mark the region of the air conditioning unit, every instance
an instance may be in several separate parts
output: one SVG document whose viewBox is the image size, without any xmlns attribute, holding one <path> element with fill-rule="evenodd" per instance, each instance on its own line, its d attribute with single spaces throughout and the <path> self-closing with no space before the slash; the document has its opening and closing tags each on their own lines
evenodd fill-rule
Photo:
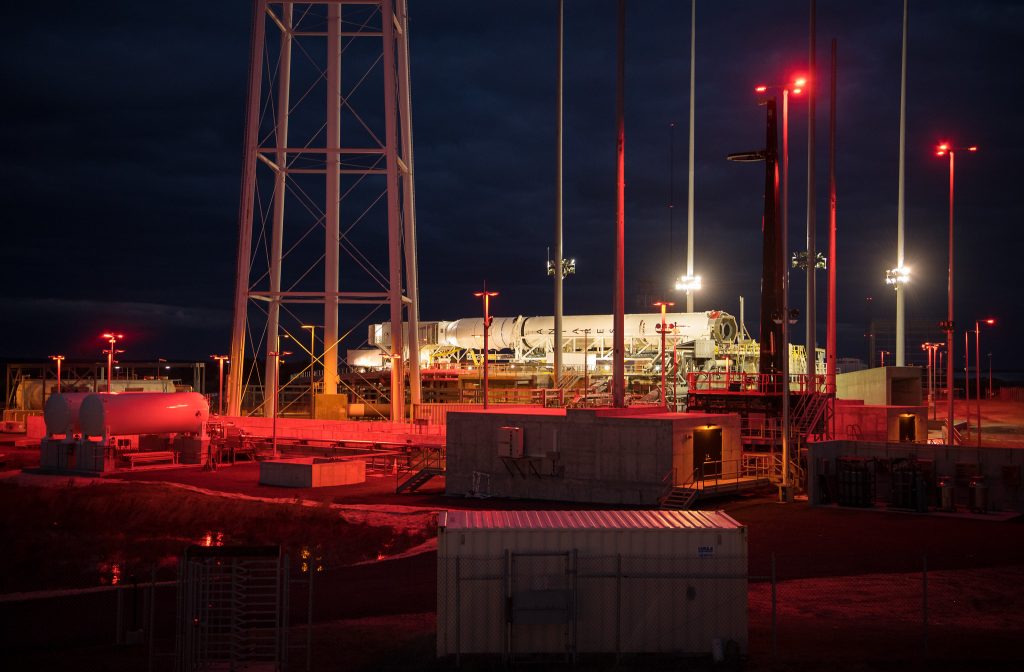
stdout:
<svg viewBox="0 0 1024 672">
<path fill-rule="evenodd" d="M 523 432 L 521 427 L 508 426 L 498 427 L 497 434 L 498 457 L 517 458 L 522 458 L 524 454 Z"/>
</svg>

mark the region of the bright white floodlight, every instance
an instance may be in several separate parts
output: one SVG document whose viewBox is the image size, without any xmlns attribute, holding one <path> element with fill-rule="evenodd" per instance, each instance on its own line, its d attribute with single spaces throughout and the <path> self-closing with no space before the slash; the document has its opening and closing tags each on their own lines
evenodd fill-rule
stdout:
<svg viewBox="0 0 1024 672">
<path fill-rule="evenodd" d="M 903 285 L 908 283 L 910 279 L 910 267 L 902 266 L 897 268 L 886 270 L 886 284 L 891 285 L 895 288 L 900 285 Z"/>
<path fill-rule="evenodd" d="M 688 275 L 679 277 L 674 285 L 676 290 L 691 292 L 689 291 L 699 291 L 702 287 L 701 276 L 697 275 L 691 276 Z"/>
</svg>

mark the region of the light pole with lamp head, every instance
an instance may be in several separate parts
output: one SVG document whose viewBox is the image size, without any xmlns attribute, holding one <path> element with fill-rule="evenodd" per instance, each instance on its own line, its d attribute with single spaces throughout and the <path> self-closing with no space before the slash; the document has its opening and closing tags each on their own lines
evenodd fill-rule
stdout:
<svg viewBox="0 0 1024 672">
<path fill-rule="evenodd" d="M 666 365 L 666 334 L 667 330 L 666 317 L 666 311 L 667 307 L 674 306 L 674 302 L 668 301 L 657 301 L 652 305 L 660 307 L 661 320 L 659 330 L 661 334 L 661 390 L 663 403 L 667 406 L 667 388 Z"/>
<path fill-rule="evenodd" d="M 109 344 L 109 348 L 102 351 L 107 357 L 107 394 L 111 393 L 112 373 L 115 355 L 125 351 L 116 348 L 116 343 L 124 338 L 123 334 L 108 332 L 101 335 L 101 338 L 105 339 Z"/>
<path fill-rule="evenodd" d="M 57 394 L 61 393 L 62 386 L 61 377 L 61 364 L 65 357 L 64 355 L 57 354 L 48 357 L 56 363 L 57 381 Z"/>
<path fill-rule="evenodd" d="M 921 348 L 927 352 L 928 372 L 928 405 L 934 417 L 936 412 L 934 394 L 936 374 L 936 352 L 944 345 L 940 343 L 926 342 L 922 344 Z"/>
<path fill-rule="evenodd" d="M 277 441 L 277 434 L 276 430 L 278 411 L 278 401 L 280 386 L 280 370 L 281 358 L 293 354 L 289 351 L 271 351 L 267 355 L 275 358 L 275 379 L 272 402 L 272 455 L 275 460 L 278 456 Z"/>
<path fill-rule="evenodd" d="M 489 352 L 489 329 L 492 319 L 489 313 L 489 302 L 490 298 L 497 296 L 498 292 L 487 290 L 485 281 L 483 291 L 473 293 L 474 297 L 482 298 L 484 315 L 483 326 L 483 407 L 485 411 L 488 407 L 488 399 L 489 383 L 488 374 Z"/>
<path fill-rule="evenodd" d="M 219 382 L 218 405 L 218 415 L 223 415 L 223 402 L 224 366 L 225 362 L 229 361 L 229 355 L 211 355 L 210 357 L 218 361 L 219 367 Z"/>
<path fill-rule="evenodd" d="M 976 320 L 975 328 L 976 352 L 975 364 L 976 374 L 976 391 L 977 425 L 978 433 L 977 444 L 979 448 L 981 445 L 981 427 L 982 423 L 980 398 L 981 400 L 980 363 L 980 324 L 983 323 L 990 326 L 994 326 L 997 321 L 993 318 L 987 318 L 982 320 Z"/>
<path fill-rule="evenodd" d="M 948 405 L 947 412 L 947 439 L 949 446 L 954 444 L 954 396 L 953 392 L 954 316 L 954 195 L 955 175 L 954 168 L 956 151 L 977 152 L 977 146 L 961 147 L 954 147 L 948 142 L 941 142 L 936 149 L 936 156 L 948 155 L 949 175 L 949 222 L 948 227 L 949 247 L 948 258 L 947 319 L 941 325 L 947 334 L 946 368 Z"/>
</svg>

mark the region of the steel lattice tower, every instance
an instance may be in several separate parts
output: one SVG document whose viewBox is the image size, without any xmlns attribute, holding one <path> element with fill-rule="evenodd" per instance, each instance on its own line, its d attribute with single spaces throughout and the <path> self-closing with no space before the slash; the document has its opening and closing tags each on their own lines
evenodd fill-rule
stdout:
<svg viewBox="0 0 1024 672">
<path fill-rule="evenodd" d="M 269 391 L 278 387 L 276 358 L 268 355 L 286 346 L 309 360 L 310 390 L 317 365 L 323 364 L 323 393 L 338 394 L 338 353 L 350 334 L 357 332 L 381 306 L 388 305 L 391 324 L 408 324 L 408 333 L 392 329 L 391 418 L 402 419 L 405 407 L 405 370 L 408 365 L 411 402 L 420 401 L 418 348 L 408 348 L 418 330 L 417 266 L 406 0 L 322 0 L 304 3 L 254 1 L 231 353 L 232 368 L 227 395 L 232 416 L 243 413 L 243 399 L 258 412 L 268 412 Z M 308 353 L 302 326 L 324 336 Z M 246 392 L 261 383 L 268 392 L 257 398 Z"/>
</svg>

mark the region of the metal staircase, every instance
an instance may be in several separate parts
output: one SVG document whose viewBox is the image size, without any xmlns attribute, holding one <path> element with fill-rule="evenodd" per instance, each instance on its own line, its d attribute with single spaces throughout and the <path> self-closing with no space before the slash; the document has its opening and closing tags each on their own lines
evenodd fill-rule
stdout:
<svg viewBox="0 0 1024 672">
<path fill-rule="evenodd" d="M 443 449 L 434 450 L 428 449 L 422 454 L 420 459 L 409 467 L 413 474 L 397 485 L 395 492 L 399 494 L 405 492 L 414 492 L 437 476 L 445 476 L 445 455 Z"/>
<path fill-rule="evenodd" d="M 678 486 L 672 488 L 668 496 L 661 502 L 661 509 L 682 510 L 688 510 L 697 501 L 699 491 L 696 487 Z"/>
</svg>

